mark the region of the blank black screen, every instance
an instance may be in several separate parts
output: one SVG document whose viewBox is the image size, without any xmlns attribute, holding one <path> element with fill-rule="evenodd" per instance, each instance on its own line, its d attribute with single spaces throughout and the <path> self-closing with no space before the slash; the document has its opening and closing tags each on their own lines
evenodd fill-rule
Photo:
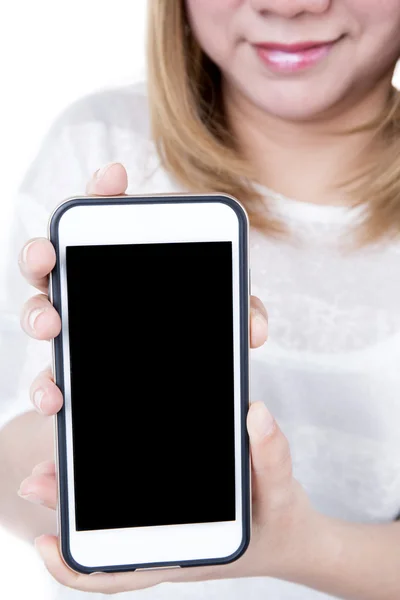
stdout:
<svg viewBox="0 0 400 600">
<path fill-rule="evenodd" d="M 232 274 L 232 246 L 230 242 L 186 243 L 84 246 L 67 247 L 67 272 L 75 496 L 76 530 L 89 530 L 226 521 L 235 519 L 235 486 Z"/>
</svg>

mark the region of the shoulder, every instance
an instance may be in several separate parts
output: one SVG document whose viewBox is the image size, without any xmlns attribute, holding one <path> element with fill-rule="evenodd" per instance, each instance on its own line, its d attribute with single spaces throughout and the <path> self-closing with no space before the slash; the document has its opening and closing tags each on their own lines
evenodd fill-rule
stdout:
<svg viewBox="0 0 400 600">
<path fill-rule="evenodd" d="M 73 196 L 86 195 L 86 185 L 96 170 L 110 162 L 121 162 L 128 172 L 127 194 L 140 195 L 159 193 L 174 193 L 182 191 L 180 186 L 162 166 L 150 133 L 149 111 L 145 84 L 136 84 L 99 91 L 80 98 L 69 105 L 59 114 L 43 137 L 35 157 L 25 172 L 13 200 L 14 228 L 13 239 L 18 250 L 25 239 L 41 235 L 45 236 L 49 214 L 61 201 Z"/>
<path fill-rule="evenodd" d="M 84 165 L 85 177 L 89 178 L 94 171 L 107 162 L 120 162 L 127 168 L 129 185 L 127 192 L 132 194 L 179 191 L 178 187 L 160 165 L 158 155 L 151 135 L 150 114 L 146 82 L 132 84 L 103 90 L 81 98 L 68 107 L 59 120 L 59 126 L 67 131 L 67 137 L 73 141 L 75 148 L 75 156 L 80 156 L 80 162 Z"/>
<path fill-rule="evenodd" d="M 135 156 L 135 147 L 151 143 L 149 111 L 146 87 L 144 83 L 130 85 L 106 89 L 81 97 L 64 108 L 53 121 L 43 137 L 37 154 L 28 172 L 35 174 L 42 169 L 47 172 L 50 165 L 57 171 L 57 165 L 70 168 L 74 166 L 86 176 L 106 162 L 122 159 L 124 154 Z"/>
<path fill-rule="evenodd" d="M 145 82 L 138 83 L 105 89 L 83 96 L 68 106 L 59 116 L 57 122 L 58 127 L 62 129 L 69 128 L 91 126 L 99 126 L 110 129 L 125 129 L 146 138 L 150 135 L 147 87 Z"/>
<path fill-rule="evenodd" d="M 41 203 L 51 206 L 54 202 L 55 195 L 65 197 L 84 193 L 86 183 L 97 169 L 110 162 L 121 162 L 128 171 L 129 186 L 127 192 L 132 194 L 149 193 L 175 190 L 176 185 L 170 181 L 169 175 L 161 168 L 151 133 L 147 88 L 146 82 L 132 84 L 102 90 L 79 98 L 65 108 L 53 122 L 42 142 L 40 150 L 27 172 L 21 187 L 27 193 L 38 197 Z"/>
</svg>

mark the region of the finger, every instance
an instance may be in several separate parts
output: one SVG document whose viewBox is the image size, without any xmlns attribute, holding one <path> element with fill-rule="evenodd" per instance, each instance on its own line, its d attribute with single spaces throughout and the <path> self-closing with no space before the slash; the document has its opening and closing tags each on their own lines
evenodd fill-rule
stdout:
<svg viewBox="0 0 400 600">
<path fill-rule="evenodd" d="M 56 260 L 55 250 L 51 242 L 45 238 L 35 238 L 28 241 L 21 250 L 18 260 L 19 267 L 22 274 L 29 283 L 44 293 L 47 293 L 48 287 L 48 276 L 54 267 Z"/>
<path fill-rule="evenodd" d="M 50 368 L 38 374 L 32 384 L 30 390 L 30 398 L 36 410 L 40 413 L 49 416 L 57 414 L 63 405 L 63 399 L 61 391 L 55 383 Z"/>
<path fill-rule="evenodd" d="M 22 274 L 30 284 L 37 288 L 42 292 L 47 293 L 48 285 L 48 276 L 54 267 L 56 261 L 56 257 L 54 248 L 50 241 L 45 238 L 34 238 L 26 243 L 20 253 L 18 262 Z M 128 185 L 128 181 L 127 172 L 121 163 L 110 163 L 97 171 L 87 185 L 86 192 L 89 195 L 121 195 L 125 193 Z"/>
<path fill-rule="evenodd" d="M 266 341 L 268 336 L 268 317 L 267 312 L 261 300 L 255 296 L 251 296 L 250 301 L 250 344 L 253 349 L 263 345 Z"/>
<path fill-rule="evenodd" d="M 36 295 L 28 300 L 23 307 L 20 320 L 22 328 L 28 335 L 36 339 L 43 340 L 49 340 L 56 337 L 60 333 L 61 327 L 61 320 L 56 310 L 45 295 Z"/>
<path fill-rule="evenodd" d="M 128 178 L 126 170 L 121 163 L 110 163 L 96 171 L 87 185 L 86 192 L 89 195 L 97 195 L 101 196 L 116 195 L 121 195 L 125 193 L 128 185 Z"/>
<path fill-rule="evenodd" d="M 32 503 L 43 505 L 55 511 L 57 503 L 57 483 L 55 474 L 54 474 L 31 475 L 22 481 L 19 489 L 17 493 L 22 498 Z"/>
<path fill-rule="evenodd" d="M 57 538 L 48 534 L 35 539 L 35 546 L 42 558 L 47 569 L 58 582 L 64 586 L 88 592 L 112 594 L 138 590 L 154 586 L 164 582 L 201 581 L 207 579 L 214 579 L 223 576 L 228 577 L 234 573 L 235 565 L 231 564 L 211 567 L 193 567 L 189 569 L 176 568 L 155 570 L 114 573 L 103 573 L 99 572 L 88 575 L 75 572 L 66 565 L 61 556 Z"/>
<path fill-rule="evenodd" d="M 35 539 L 35 546 L 43 560 L 47 569 L 54 578 L 62 585 L 75 589 L 88 592 L 112 594 L 140 589 L 153 586 L 168 580 L 167 571 L 165 570 L 144 572 L 104 573 L 80 574 L 74 571 L 65 564 L 61 556 L 57 538 L 49 535 L 44 535 Z"/>
<path fill-rule="evenodd" d="M 262 401 L 251 404 L 247 418 L 247 426 L 250 439 L 253 476 L 253 491 L 256 504 L 263 508 L 274 509 L 282 507 L 286 504 L 289 498 L 289 488 L 293 480 L 292 473 L 292 463 L 288 441 Z"/>
</svg>

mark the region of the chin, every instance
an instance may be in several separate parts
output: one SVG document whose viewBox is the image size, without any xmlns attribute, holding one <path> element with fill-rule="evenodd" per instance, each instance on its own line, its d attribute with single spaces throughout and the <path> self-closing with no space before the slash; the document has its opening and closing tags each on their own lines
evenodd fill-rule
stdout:
<svg viewBox="0 0 400 600">
<path fill-rule="evenodd" d="M 281 89 L 275 90 L 271 87 L 263 85 L 264 93 L 256 92 L 252 95 L 252 102 L 258 106 L 261 110 L 274 117 L 290 121 L 309 121 L 331 113 L 335 106 L 339 104 L 342 98 L 337 89 L 330 93 L 326 88 L 320 87 L 310 86 L 305 89 L 296 90 L 294 86 L 287 85 Z"/>
<path fill-rule="evenodd" d="M 290 102 L 285 103 L 280 103 L 276 105 L 272 104 L 266 105 L 260 105 L 261 109 L 273 117 L 286 121 L 301 122 L 313 121 L 328 113 L 330 108 L 332 108 L 330 104 L 314 102 L 301 105 Z"/>
</svg>

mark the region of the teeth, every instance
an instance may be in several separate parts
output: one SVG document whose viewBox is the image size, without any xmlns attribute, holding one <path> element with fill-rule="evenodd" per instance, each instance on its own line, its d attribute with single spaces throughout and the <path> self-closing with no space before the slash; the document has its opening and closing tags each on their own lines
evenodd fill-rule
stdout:
<svg viewBox="0 0 400 600">
<path fill-rule="evenodd" d="M 301 55 L 294 53 L 285 52 L 281 51 L 269 51 L 269 59 L 273 62 L 280 63 L 295 64 L 299 63 L 302 59 Z"/>
</svg>

